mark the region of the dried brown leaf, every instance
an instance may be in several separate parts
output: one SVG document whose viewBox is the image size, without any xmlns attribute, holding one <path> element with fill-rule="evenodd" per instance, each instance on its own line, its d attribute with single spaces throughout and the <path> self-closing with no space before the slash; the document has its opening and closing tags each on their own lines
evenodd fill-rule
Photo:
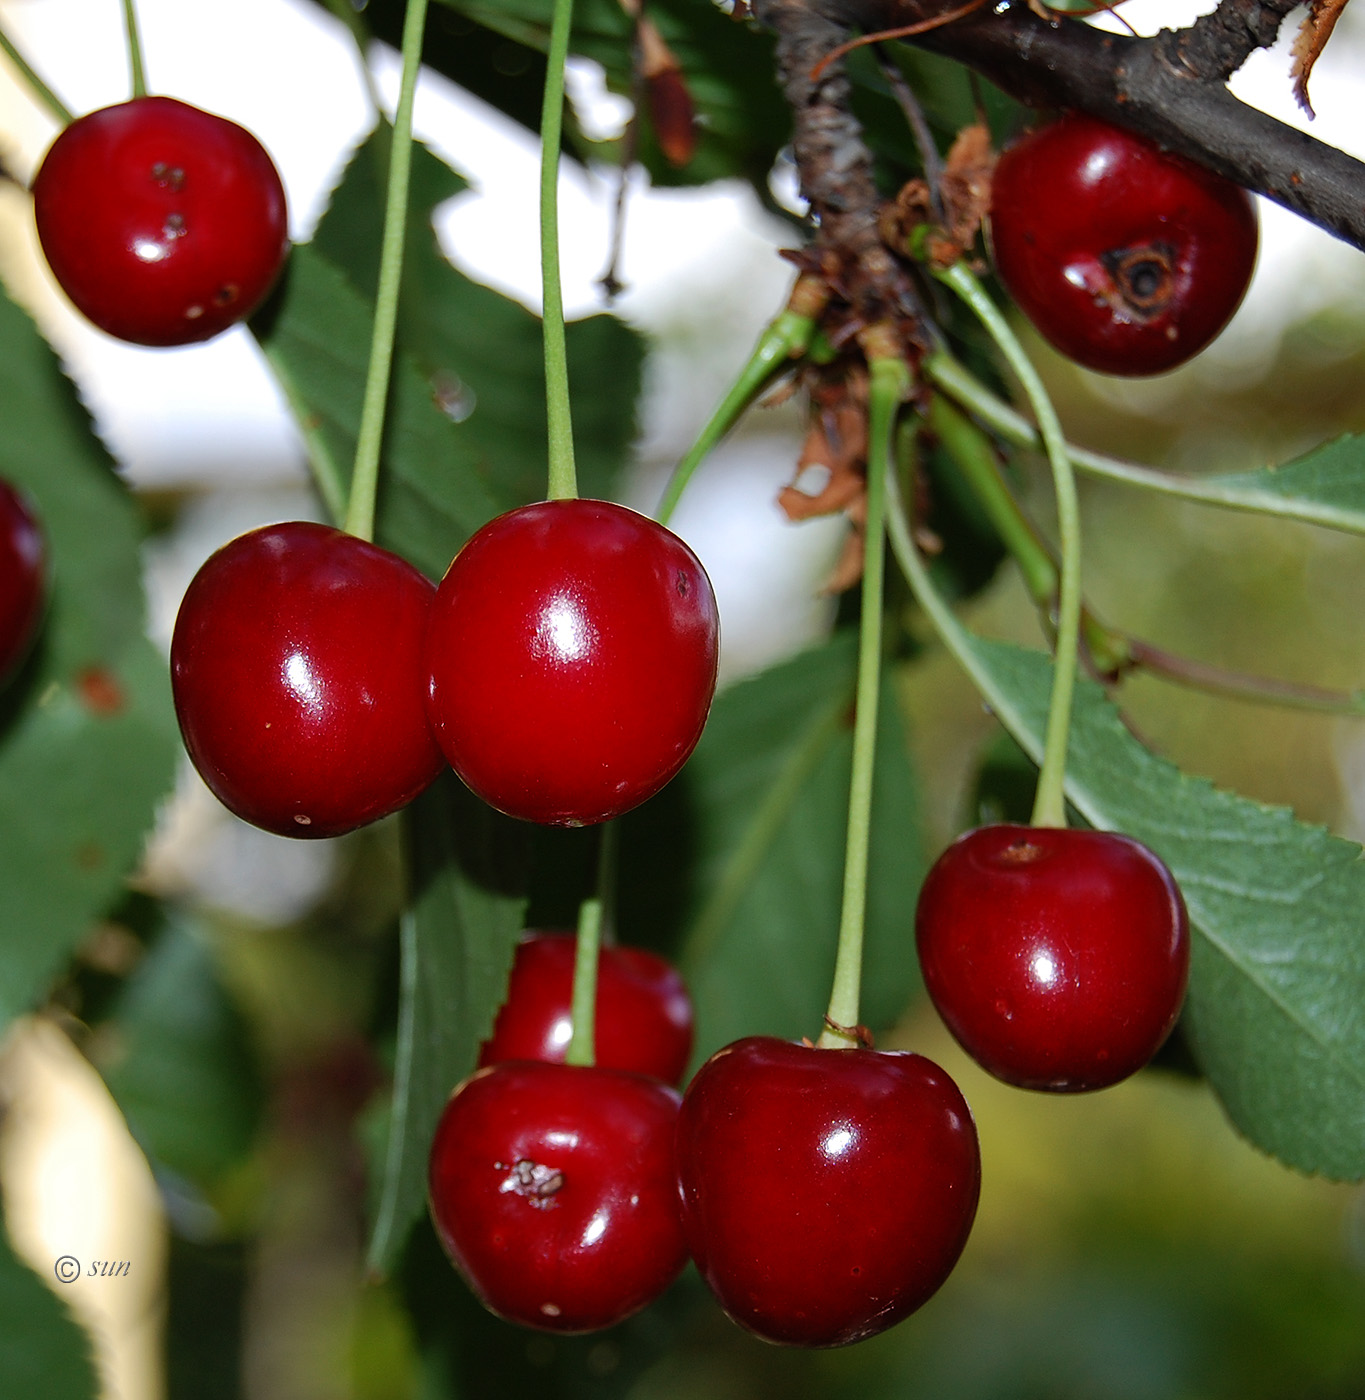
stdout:
<svg viewBox="0 0 1365 1400">
<path fill-rule="evenodd" d="M 1337 21 L 1345 6 L 1347 0 L 1310 0 L 1308 12 L 1299 27 L 1293 44 L 1291 73 L 1295 98 L 1302 109 L 1311 117 L 1315 115 L 1308 94 L 1308 81 L 1314 66 L 1330 37 Z"/>
</svg>

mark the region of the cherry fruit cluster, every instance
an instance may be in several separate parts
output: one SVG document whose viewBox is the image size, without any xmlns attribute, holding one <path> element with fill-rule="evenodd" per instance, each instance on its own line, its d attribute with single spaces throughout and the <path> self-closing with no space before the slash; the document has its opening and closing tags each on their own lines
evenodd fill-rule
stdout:
<svg viewBox="0 0 1365 1400">
<path fill-rule="evenodd" d="M 719 615 L 701 562 L 675 534 L 628 508 L 603 501 L 563 500 L 522 507 L 490 521 L 466 543 L 437 588 L 399 556 L 340 531 L 304 521 L 267 526 L 230 541 L 203 565 L 182 600 L 171 649 L 173 694 L 187 750 L 209 787 L 234 813 L 271 832 L 304 837 L 338 835 L 398 810 L 433 780 L 447 761 L 477 794 L 504 813 L 536 823 L 569 826 L 603 822 L 646 800 L 675 775 L 699 739 L 715 686 Z"/>
<path fill-rule="evenodd" d="M 490 1310 L 527 1326 L 581 1332 L 621 1321 L 663 1291 L 690 1256 L 728 1316 L 770 1343 L 808 1347 L 840 1347 L 880 1333 L 923 1305 L 953 1270 L 970 1233 L 980 1194 L 980 1150 L 970 1109 L 953 1080 L 937 1064 L 913 1052 L 834 1049 L 754 1035 L 720 1049 L 696 1072 L 680 1100 L 676 1090 L 691 1041 L 691 1015 L 677 974 L 650 953 L 609 947 L 600 960 L 596 1069 L 565 1065 L 575 945 L 571 934 L 529 933 L 518 948 L 508 993 L 475 1074 L 452 1093 L 430 1149 L 429 1202 L 437 1232 L 456 1267 Z M 987 1071 L 1021 1088 L 1077 1093 L 1107 1087 L 1146 1065 L 1171 1031 L 1183 1000 L 1189 964 L 1188 918 L 1170 870 L 1148 848 L 1126 836 L 1097 831 L 998 825 L 967 832 L 941 856 L 924 883 L 917 910 L 917 946 L 929 995 L 959 1042 Z"/>
<path fill-rule="evenodd" d="M 600 953 L 596 1067 L 562 1064 L 571 990 L 572 936 L 534 932 L 518 947 L 507 998 L 475 1073 L 452 1093 L 434 1137 L 429 1164 L 429 1202 L 435 1228 L 453 1263 L 487 1308 L 522 1325 L 557 1331 L 591 1331 L 621 1321 L 659 1295 L 692 1257 L 725 1311 L 739 1324 L 772 1343 L 811 1347 L 845 1345 L 886 1329 L 922 1304 L 951 1272 L 970 1232 L 979 1193 L 981 1159 L 970 1111 L 950 1078 L 928 1059 L 911 1053 L 821 1049 L 768 1037 L 748 1037 L 716 1053 L 695 1075 L 682 1098 L 676 1092 L 691 1035 L 691 1014 L 678 975 L 653 955 L 618 947 Z"/>
<path fill-rule="evenodd" d="M 1257 258 L 1258 226 L 1253 199 L 1244 189 L 1140 136 L 1078 112 L 1071 112 L 1027 134 L 1000 154 L 992 179 L 990 239 L 996 273 L 1014 300 L 1047 341 L 1078 364 L 1111 375 L 1148 376 L 1176 367 L 1205 347 L 1226 325 L 1246 293 Z"/>
</svg>

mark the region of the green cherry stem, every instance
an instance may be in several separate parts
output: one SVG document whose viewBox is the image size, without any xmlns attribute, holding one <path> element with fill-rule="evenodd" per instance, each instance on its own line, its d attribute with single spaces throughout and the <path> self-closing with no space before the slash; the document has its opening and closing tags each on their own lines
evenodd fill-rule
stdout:
<svg viewBox="0 0 1365 1400">
<path fill-rule="evenodd" d="M 909 374 L 904 360 L 892 355 L 879 355 L 869 349 L 869 412 L 866 513 L 855 718 L 841 918 L 831 996 L 825 1026 L 817 1044 L 825 1048 L 846 1048 L 857 1043 L 871 822 L 871 813 L 881 667 L 887 482 L 896 417 L 909 388 Z"/>
<path fill-rule="evenodd" d="M 1358 717 L 1365 713 L 1365 691 L 1349 692 L 1230 670 L 1173 653 L 1104 623 L 1083 602 L 1081 616 L 1081 636 L 1095 675 L 1111 683 L 1138 669 L 1167 681 L 1207 693 L 1254 703 Z M 1031 598 L 1051 629 L 1051 610 L 1058 591 L 1058 566 L 1049 546 L 1015 499 L 1001 469 L 994 446 L 983 430 L 940 393 L 932 399 L 925 421 L 979 501 L 1018 565 Z"/>
<path fill-rule="evenodd" d="M 364 18 L 352 0 L 325 0 L 326 7 L 346 28 L 353 42 L 359 74 L 371 107 L 377 113 L 382 104 L 367 56 L 367 46 L 372 36 Z"/>
<path fill-rule="evenodd" d="M 1170 497 L 1222 508 L 1302 521 L 1355 534 L 1365 533 L 1365 512 L 1342 500 L 1294 496 L 1270 488 L 1268 469 L 1197 477 L 1168 472 L 1068 444 L 1068 452 L 1074 467 L 1091 476 Z M 921 367 L 923 376 L 943 390 L 993 432 L 1017 447 L 1039 449 L 1041 437 L 1036 426 L 998 397 L 946 350 L 940 349 L 927 356 Z"/>
<path fill-rule="evenodd" d="M 123 0 L 126 36 L 131 80 L 132 96 L 137 99 L 146 96 L 147 92 L 142 44 L 136 11 L 135 0 Z"/>
<path fill-rule="evenodd" d="M 605 920 L 604 913 L 610 902 L 610 894 L 614 881 L 616 859 L 617 823 L 611 820 L 600 829 L 596 886 L 593 894 L 582 902 L 579 913 L 571 1006 L 572 1033 L 565 1055 L 565 1064 L 591 1067 L 595 1062 L 595 1012 L 599 975 L 599 960 Z"/>
<path fill-rule="evenodd" d="M 805 353 L 812 343 L 825 294 L 817 279 L 799 279 L 787 307 L 763 331 L 750 356 L 688 452 L 674 469 L 655 515 L 659 522 L 667 525 L 680 498 L 699 465 L 729 431 L 782 366 Z"/>
<path fill-rule="evenodd" d="M 993 444 L 976 424 L 942 394 L 934 395 L 926 416 L 927 424 L 979 501 L 1018 567 L 1033 602 L 1043 615 L 1047 632 L 1054 637 L 1052 612 L 1058 593 L 1059 569 L 1051 549 L 1015 498 L 1000 467 Z M 1098 675 L 1115 679 L 1135 664 L 1129 638 L 1105 625 L 1082 604 L 1080 631 L 1091 661 Z"/>
<path fill-rule="evenodd" d="M 6 33 L 0 28 L 0 48 L 33 94 L 51 113 L 63 128 L 74 120 L 74 113 L 66 106 L 37 74 L 20 53 Z"/>
<path fill-rule="evenodd" d="M 348 504 L 343 528 L 366 541 L 373 539 L 380 461 L 396 329 L 406 231 L 411 161 L 412 117 L 428 0 L 408 0 L 402 38 L 402 71 L 399 96 L 392 127 L 386 203 L 370 354 Z"/>
<path fill-rule="evenodd" d="M 1039 376 L 1006 321 L 972 272 L 960 261 L 945 269 L 934 268 L 934 275 L 959 296 L 976 315 L 1019 380 L 1035 414 L 1052 471 L 1057 506 L 1061 564 L 1057 609 L 1054 674 L 1045 735 L 1045 746 L 1032 815 L 1034 826 L 1066 826 L 1064 787 L 1067 749 L 1078 656 L 1081 613 L 1079 506 L 1069 453 L 1059 420 Z"/>
<path fill-rule="evenodd" d="M 558 187 L 566 62 L 572 25 L 573 0 L 555 0 L 548 52 L 541 126 L 540 225 L 543 301 L 542 317 L 546 387 L 548 445 L 548 500 L 575 499 L 578 494 L 573 437 L 559 254 L 558 215 Z"/>
</svg>

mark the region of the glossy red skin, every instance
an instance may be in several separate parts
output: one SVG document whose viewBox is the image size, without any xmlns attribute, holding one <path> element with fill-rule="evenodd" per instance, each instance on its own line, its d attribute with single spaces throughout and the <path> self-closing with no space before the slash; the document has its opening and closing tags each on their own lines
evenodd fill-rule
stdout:
<svg viewBox="0 0 1365 1400">
<path fill-rule="evenodd" d="M 940 856 L 922 886 L 916 920 L 918 952 L 927 990 L 958 1042 L 990 1073 L 1019 1087 L 1056 1092 L 1080 1092 L 1107 1087 L 1140 1069 L 1157 1052 L 1177 1020 L 1187 983 L 1190 951 L 1186 910 L 1178 886 L 1166 866 L 1143 844 L 1117 833 L 1004 825 L 981 827 L 963 835 Z"/>
<path fill-rule="evenodd" d="M 7 680 L 26 656 L 44 611 L 46 595 L 46 545 L 40 525 L 22 495 L 10 483 L 0 480 L 0 684 Z"/>
<path fill-rule="evenodd" d="M 170 98 L 147 95 L 75 119 L 52 143 L 32 187 L 38 236 L 53 275 L 72 302 L 95 326 L 122 340 L 150 346 L 173 346 L 206 340 L 253 312 L 274 284 L 289 247 L 285 192 L 269 155 L 251 133 L 231 121 Z"/>
<path fill-rule="evenodd" d="M 1170 369 L 1195 355 L 1222 330 L 1241 302 L 1255 266 L 1259 233 L 1254 201 L 1245 190 L 1137 135 L 1074 111 L 1024 136 L 1001 154 L 992 180 L 991 247 L 997 274 L 1022 311 L 1053 346 L 1081 365 L 1111 375 L 1151 375 Z M 1170 296 L 1159 313 L 1146 315 L 1121 298 L 1102 256 L 1155 243 L 1168 247 L 1172 274 Z"/>
<path fill-rule="evenodd" d="M 435 1229 L 453 1263 L 485 1306 L 500 1316 L 529 1327 L 565 1333 L 593 1331 L 613 1325 L 647 1305 L 671 1283 L 687 1261 L 677 1199 L 675 1136 L 679 1099 L 675 1090 L 651 1079 L 621 1071 L 536 1062 L 507 1062 L 480 1070 L 458 1087 L 444 1110 L 430 1151 L 429 1204 Z"/>
<path fill-rule="evenodd" d="M 434 590 L 430 581 L 397 555 L 325 525 L 296 521 L 262 527 L 230 542 L 204 562 L 181 603 L 171 646 L 172 690 L 186 748 L 204 780 L 226 806 L 247 821 L 278 834 L 301 837 L 336 836 L 400 809 L 433 780 L 444 764 L 424 716 L 422 640 Z"/>
<path fill-rule="evenodd" d="M 693 1010 L 683 978 L 667 961 L 644 949 L 606 945 L 600 949 L 595 1024 L 595 1062 L 599 1067 L 629 1070 L 676 1085 L 681 1081 L 691 1054 L 693 1039 Z M 577 942 L 572 932 L 527 931 L 517 949 L 505 1001 L 497 1015 L 491 1037 L 481 1048 L 479 1066 L 520 1059 L 563 1063 L 572 1028 L 571 1005 Z"/>
<path fill-rule="evenodd" d="M 429 630 L 429 712 L 433 728 L 455 772 L 485 801 L 507 814 L 541 824 L 573 827 L 606 821 L 645 801 L 676 774 L 699 740 L 714 692 L 718 654 L 718 616 L 712 587 L 697 557 L 678 537 L 646 517 L 613 502 L 561 500 L 530 505 L 498 517 L 476 533 L 459 552 L 439 587 Z"/>
<path fill-rule="evenodd" d="M 950 1076 L 927 1058 L 907 1052 L 821 1049 L 767 1037 L 750 1037 L 722 1049 L 700 1069 L 687 1089 L 679 1122 L 679 1174 L 685 1226 L 693 1259 L 725 1311 L 734 1321 L 767 1341 L 790 1346 L 829 1347 L 850 1344 L 886 1330 L 922 1305 L 946 1279 L 962 1252 L 973 1222 L 980 1190 L 980 1150 L 970 1110 Z"/>
</svg>

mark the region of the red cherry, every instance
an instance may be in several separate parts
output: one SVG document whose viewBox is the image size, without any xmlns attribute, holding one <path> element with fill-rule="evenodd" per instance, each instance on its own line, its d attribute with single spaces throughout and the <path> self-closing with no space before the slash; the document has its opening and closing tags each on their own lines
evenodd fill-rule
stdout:
<svg viewBox="0 0 1365 1400">
<path fill-rule="evenodd" d="M 1138 135 L 1075 111 L 1019 139 L 1001 154 L 993 176 L 990 225 L 992 253 L 999 278 L 1023 312 L 1053 346 L 1083 366 L 1112 375 L 1150 375 L 1170 369 L 1196 354 L 1222 330 L 1244 297 L 1256 261 L 1258 230 L 1254 201 L 1245 190 Z"/>
<path fill-rule="evenodd" d="M 697 1072 L 686 1093 L 679 1121 L 679 1177 L 689 1249 L 702 1274 L 730 1318 L 768 1342 L 825 1348 L 853 1343 L 883 1331 L 921 1306 L 943 1283 L 961 1254 L 974 1219 L 980 1188 L 979 1146 L 970 1110 L 951 1078 L 932 1061 L 910 1052 L 822 1049 L 766 1037 L 749 1037 L 720 1050 Z"/>
<path fill-rule="evenodd" d="M 942 854 L 923 883 L 916 916 L 918 952 L 928 992 L 953 1035 L 984 1068 L 1006 1082 L 1033 1089 L 1075 1093 L 1106 1087 L 1141 1069 L 1160 1048 L 1178 1018 L 1188 976 L 1189 942 L 1185 905 L 1168 868 L 1142 843 L 1112 832 L 1001 825 L 978 828 L 963 835 Z"/>
<path fill-rule="evenodd" d="M 146 96 L 84 115 L 63 129 L 47 152 L 32 186 L 38 235 L 52 274 L 73 303 L 95 326 L 120 339 L 150 346 L 171 346 L 206 340 L 249 315 L 264 298 L 277 277 L 289 246 L 284 188 L 269 155 L 251 133 L 231 121 L 167 97 Z"/>
<path fill-rule="evenodd" d="M 675 1085 L 681 1080 L 691 1054 L 693 1039 L 693 1010 L 682 976 L 669 963 L 646 949 L 606 945 L 600 949 L 595 1025 L 595 1063 L 601 1067 L 634 1071 Z M 572 1030 L 571 1007 L 576 946 L 574 933 L 528 930 L 517 949 L 505 1001 L 496 1018 L 491 1038 L 482 1045 L 479 1066 L 517 1059 L 563 1062 Z"/>
<path fill-rule="evenodd" d="M 536 1062 L 507 1062 L 478 1071 L 453 1092 L 438 1126 L 430 1155 L 429 1202 L 435 1228 L 453 1263 L 486 1307 L 504 1318 L 530 1327 L 563 1332 L 592 1331 L 618 1323 L 657 1297 L 679 1273 L 687 1258 L 678 1211 L 675 1140 L 679 1099 L 676 1091 L 652 1079 L 622 1071 Z"/>
<path fill-rule="evenodd" d="M 264 527 L 234 539 L 209 558 L 191 582 L 179 610 L 171 647 L 172 689 L 185 745 L 201 776 L 225 805 L 248 822 L 285 836 L 335 836 L 377 819 L 405 805 L 435 778 L 443 763 L 424 716 L 421 643 L 434 591 L 432 584 L 399 556 L 325 525 L 296 521 Z"/>
<path fill-rule="evenodd" d="M 35 516 L 18 490 L 8 482 L 0 480 L 0 683 L 8 679 L 26 654 L 41 618 L 45 602 L 45 578 L 46 548 L 42 531 Z"/>
<path fill-rule="evenodd" d="M 484 526 L 462 547 L 439 587 L 429 630 L 429 711 L 434 731 L 454 770 L 486 802 L 512 816 L 548 825 L 573 826 L 603 822 L 645 801 L 673 778 L 698 742 L 715 689 L 719 620 L 709 579 L 693 552 L 665 527 L 623 506 L 596 500 L 555 500 L 513 510 Z"/>
</svg>

